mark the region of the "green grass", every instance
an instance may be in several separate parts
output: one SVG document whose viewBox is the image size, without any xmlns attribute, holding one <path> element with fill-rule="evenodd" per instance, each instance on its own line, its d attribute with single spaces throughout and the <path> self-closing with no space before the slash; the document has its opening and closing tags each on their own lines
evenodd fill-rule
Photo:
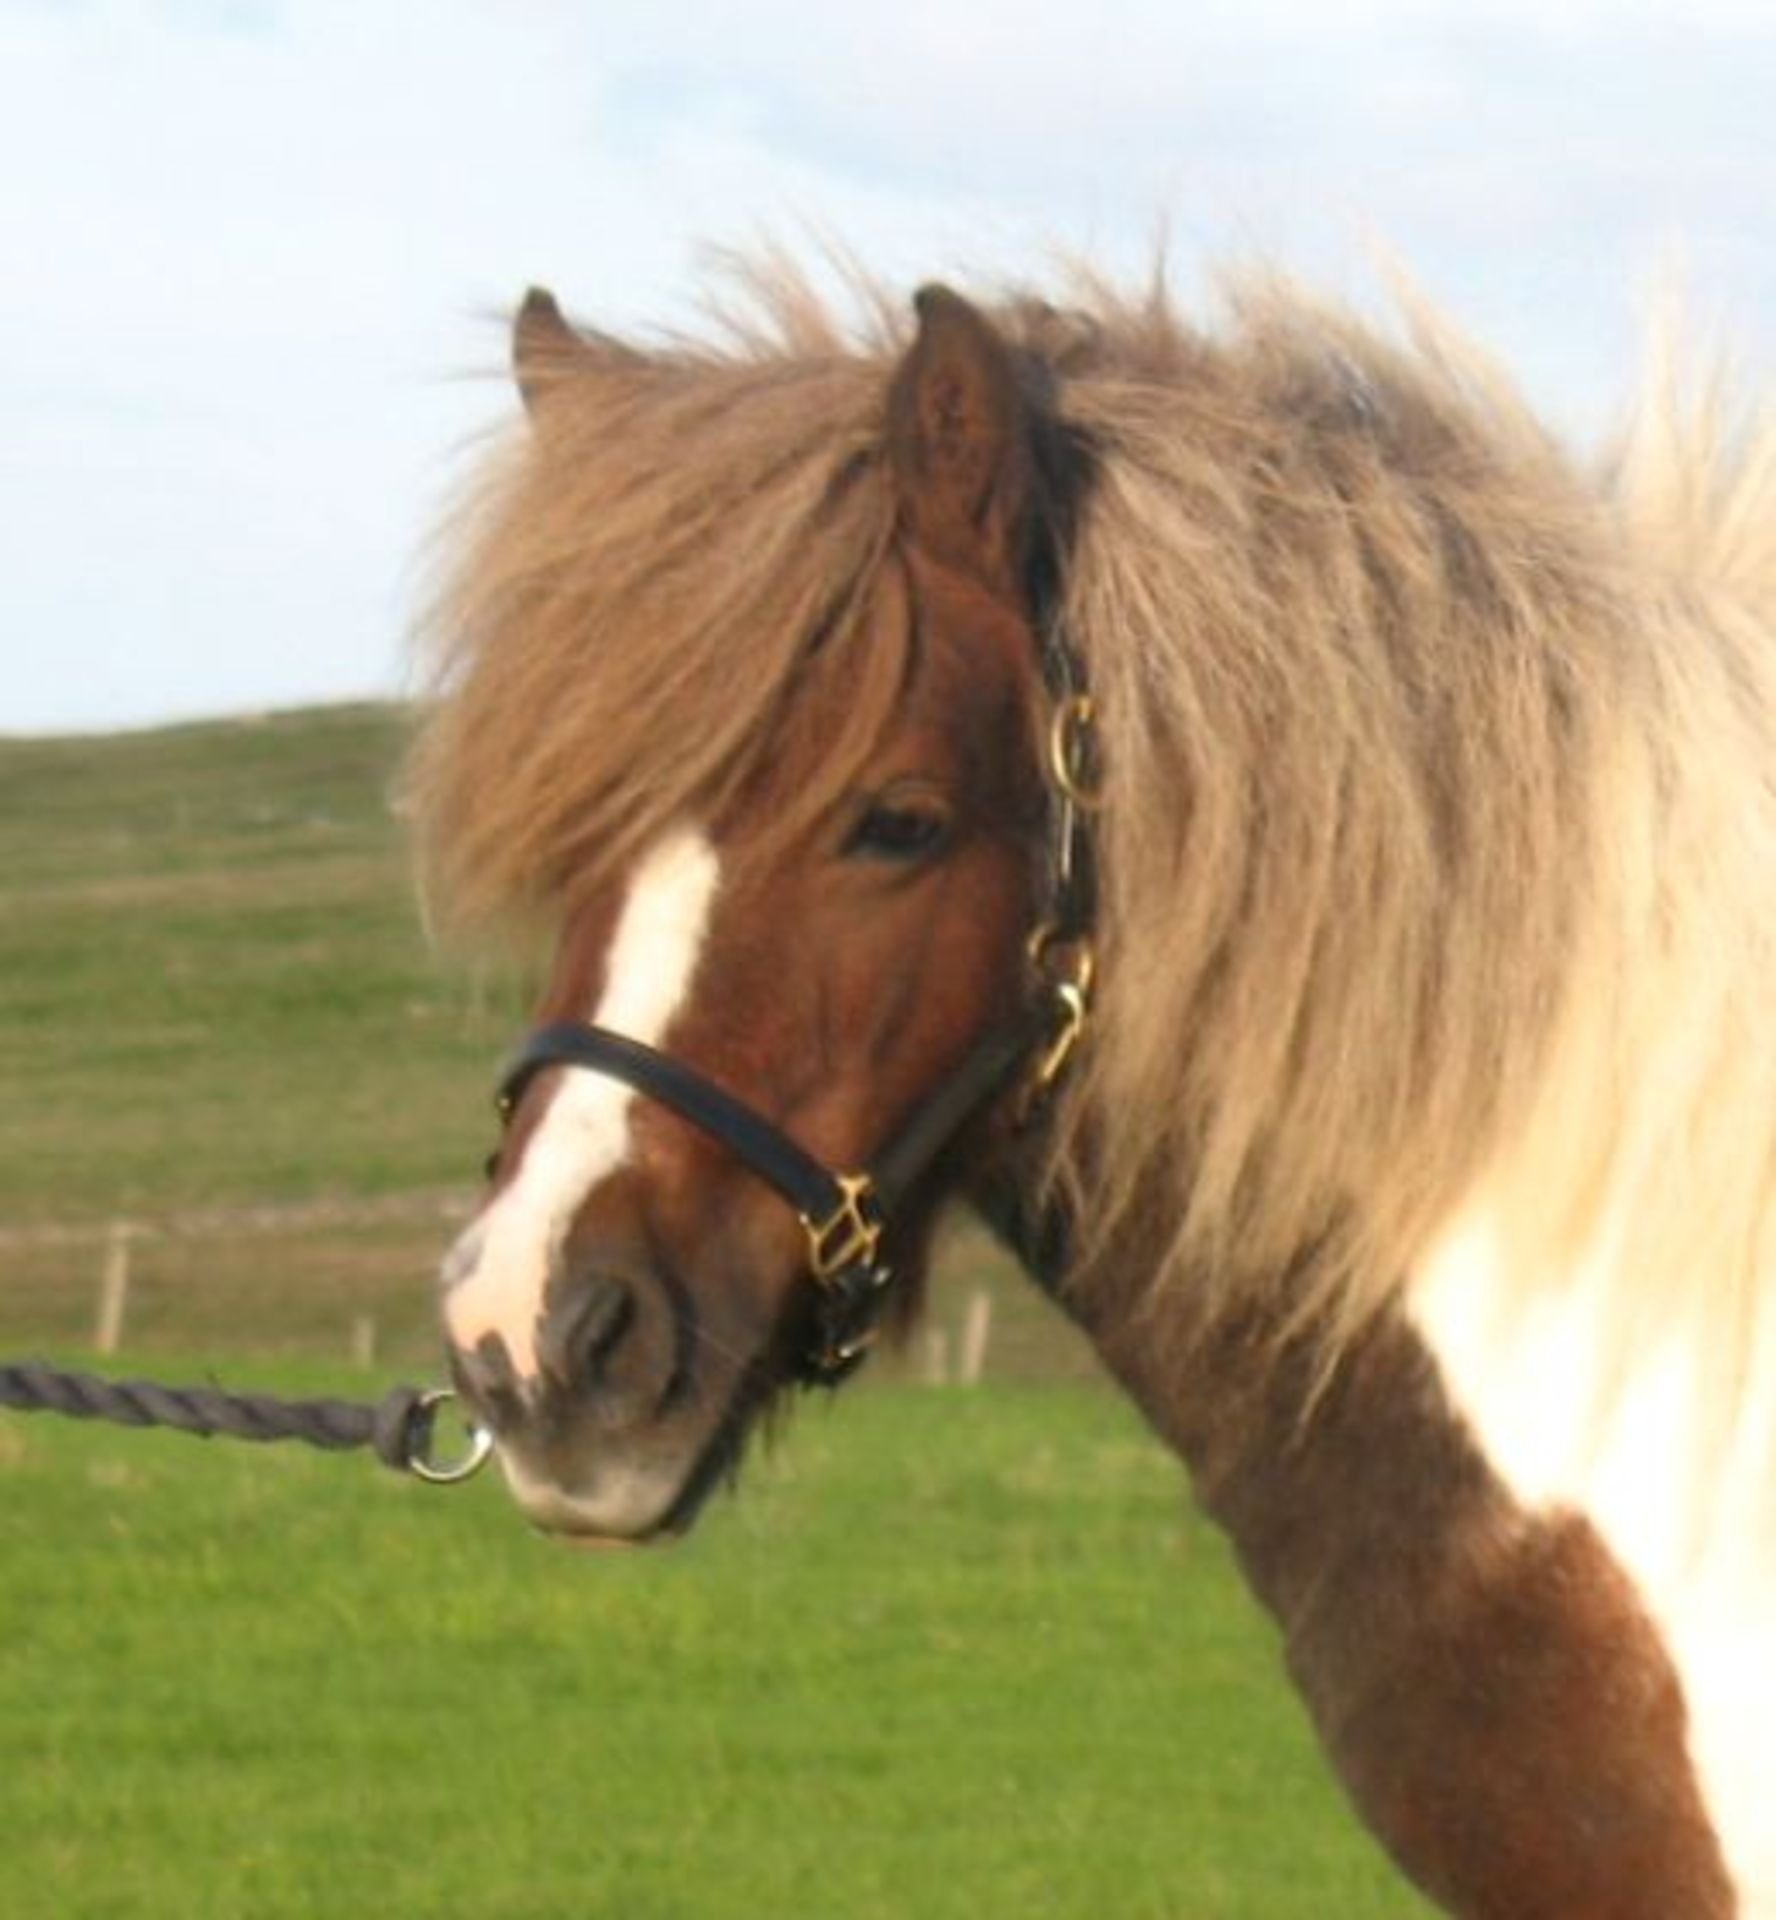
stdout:
<svg viewBox="0 0 1776 1920">
<path fill-rule="evenodd" d="M 405 1916 L 545 1916 L 981 1916 L 1388 1916 L 1420 1912 L 1334 1797 L 1264 1626 L 1240 1592 L 1217 1536 L 1187 1515 L 1177 1472 L 1103 1393 L 1059 1387 L 903 1388 L 808 1407 L 742 1491 L 672 1553 L 589 1557 L 533 1539 L 490 1482 L 450 1494 L 398 1483 L 363 1462 L 12 1420 L 0 1429 L 0 1814 L 9 1883 L 61 1920 L 212 1914 L 278 1920 L 361 1908 Z"/>
</svg>

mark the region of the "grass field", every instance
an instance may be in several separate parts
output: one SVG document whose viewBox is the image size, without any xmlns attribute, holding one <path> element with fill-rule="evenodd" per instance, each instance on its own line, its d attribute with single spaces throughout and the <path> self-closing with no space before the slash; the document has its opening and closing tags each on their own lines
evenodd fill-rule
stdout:
<svg viewBox="0 0 1776 1920">
<path fill-rule="evenodd" d="M 363 1462 L 11 1420 L 0 1432 L 0 1805 L 7 1883 L 57 1920 L 317 1916 L 349 1910 L 487 1920 L 593 1915 L 652 1920 L 767 1914 L 925 1920 L 993 1915 L 1200 1920 L 1418 1913 L 1334 1798 L 1263 1626 L 1239 1591 L 1217 1537 L 1185 1515 L 1177 1473 L 1106 1394 L 1077 1388 L 1004 1385 L 972 1391 L 904 1386 L 811 1406 L 690 1542 L 666 1554 L 587 1556 L 530 1538 L 490 1481 L 451 1493 L 402 1485 Z"/>
<path fill-rule="evenodd" d="M 954 1324 L 961 1292 L 987 1286 L 998 1304 L 986 1387 L 921 1387 L 905 1371 L 808 1407 L 692 1541 L 670 1554 L 584 1557 L 533 1539 L 492 1482 L 438 1494 L 348 1461 L 0 1416 L 0 1909 L 69 1920 L 322 1916 L 357 1907 L 404 1917 L 702 1916 L 1384 1916 L 1420 1912 L 1335 1797 L 1260 1619 L 1213 1533 L 1190 1515 L 1179 1472 L 1096 1377 L 1076 1335 L 964 1236 L 936 1315 Z M 156 1371 L 315 1391 L 373 1391 L 342 1365 L 353 1318 L 372 1314 L 385 1356 L 431 1367 L 430 1273 L 491 1130 L 483 1089 L 521 1013 L 512 991 L 473 986 L 426 951 L 384 801 L 399 729 L 384 710 L 350 709 L 101 741 L 0 742 L 0 1354 L 52 1350 L 80 1363 L 107 1221 L 137 1221 L 129 1360 Z"/>
</svg>

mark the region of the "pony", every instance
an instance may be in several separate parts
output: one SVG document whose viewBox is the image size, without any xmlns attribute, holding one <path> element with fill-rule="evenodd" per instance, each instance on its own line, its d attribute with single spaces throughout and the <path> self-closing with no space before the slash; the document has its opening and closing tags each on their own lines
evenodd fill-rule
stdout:
<svg viewBox="0 0 1776 1920">
<path fill-rule="evenodd" d="M 871 285 L 843 319 L 792 266 L 767 260 L 719 331 L 642 346 L 575 326 L 534 290 L 513 329 L 522 414 L 462 504 L 433 624 L 436 676 L 407 779 L 429 889 L 459 926 L 540 932 L 552 951 L 484 1203 L 443 1264 L 441 1312 L 456 1375 L 533 1522 L 592 1543 L 682 1532 L 786 1386 L 843 1377 L 881 1326 L 915 1314 L 935 1220 L 949 1200 L 976 1205 L 1088 1336 L 1228 1533 L 1352 1805 L 1431 1900 L 1465 1916 L 1776 1916 L 1776 429 L 1661 376 L 1605 459 L 1566 453 L 1489 362 L 1421 303 L 1379 325 L 1266 273 L 1234 281 L 1218 320 L 1192 322 L 1161 282 L 1128 291 L 1080 269 L 1055 298 L 924 288 L 908 309 Z"/>
</svg>

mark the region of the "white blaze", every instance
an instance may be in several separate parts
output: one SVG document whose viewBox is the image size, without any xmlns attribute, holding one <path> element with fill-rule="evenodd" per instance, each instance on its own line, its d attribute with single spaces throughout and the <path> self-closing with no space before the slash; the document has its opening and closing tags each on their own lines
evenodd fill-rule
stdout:
<svg viewBox="0 0 1776 1920">
<path fill-rule="evenodd" d="M 445 1329 L 457 1347 L 470 1351 L 489 1333 L 502 1340 L 521 1378 L 537 1372 L 536 1330 L 552 1265 L 574 1217 L 596 1186 L 625 1163 L 629 1153 L 632 1089 L 610 1077 L 571 1065 L 526 1143 L 517 1173 L 446 1257 Z M 705 937 L 720 867 L 715 853 L 703 835 L 686 828 L 655 844 L 634 872 L 608 955 L 604 992 L 589 1017 L 596 1024 L 657 1046 L 686 999 Z"/>
</svg>

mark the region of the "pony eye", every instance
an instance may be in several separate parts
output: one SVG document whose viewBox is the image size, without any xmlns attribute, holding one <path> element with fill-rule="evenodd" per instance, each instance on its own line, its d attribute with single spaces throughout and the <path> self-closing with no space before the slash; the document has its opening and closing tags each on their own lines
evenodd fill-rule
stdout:
<svg viewBox="0 0 1776 1920">
<path fill-rule="evenodd" d="M 935 803 L 909 801 L 878 801 L 868 806 L 857 819 L 844 843 L 844 856 L 907 864 L 927 858 L 938 852 L 948 837 L 950 822 L 947 812 Z"/>
</svg>

